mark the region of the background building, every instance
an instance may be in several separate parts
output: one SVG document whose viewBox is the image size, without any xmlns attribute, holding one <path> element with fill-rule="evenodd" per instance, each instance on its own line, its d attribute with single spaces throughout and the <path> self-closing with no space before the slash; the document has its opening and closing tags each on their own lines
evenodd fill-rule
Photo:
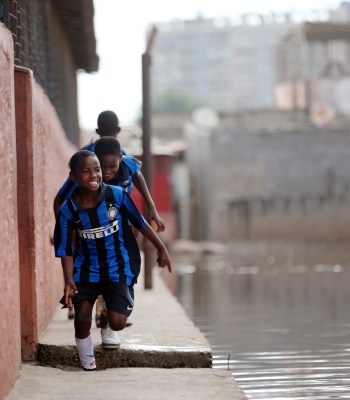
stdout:
<svg viewBox="0 0 350 400">
<path fill-rule="evenodd" d="M 270 16 L 246 15 L 236 24 L 225 20 L 209 20 L 179 21 L 160 25 L 152 60 L 152 79 L 155 103 L 153 121 L 154 132 L 165 140 L 181 138 L 185 141 L 187 175 L 181 170 L 182 179 L 174 179 L 174 193 L 181 193 L 180 233 L 193 239 L 223 240 L 234 237 L 255 239 L 277 238 L 323 240 L 347 239 L 350 235 L 347 211 L 350 200 L 348 151 L 350 140 L 348 125 L 349 95 L 349 25 L 344 23 L 349 7 L 345 2 L 340 9 L 330 12 L 332 20 L 315 12 L 307 16 L 316 22 L 304 22 L 305 18 L 296 19 L 294 15 Z M 196 105 L 209 105 L 218 117 L 215 124 L 211 126 L 208 109 L 199 122 L 194 120 L 190 113 Z M 161 98 L 168 107 L 161 109 L 156 101 Z M 180 93 L 184 101 L 182 110 L 178 105 Z M 332 119 L 325 120 L 328 111 Z M 337 120 L 332 117 L 336 111 Z"/>
<path fill-rule="evenodd" d="M 289 110 L 296 109 L 307 111 L 315 124 L 321 127 L 348 123 L 342 120 L 342 116 L 350 117 L 350 27 L 349 23 L 331 21 L 331 22 L 316 23 L 306 22 L 296 28 L 283 38 L 278 47 L 278 82 L 276 86 L 276 104 L 279 109 Z"/>
<path fill-rule="evenodd" d="M 166 96 L 175 93 L 183 95 L 183 100 L 187 98 L 189 104 L 198 104 L 212 106 L 216 111 L 223 112 L 274 108 L 274 86 L 276 81 L 275 58 L 276 46 L 279 39 L 291 29 L 295 24 L 288 15 L 275 15 L 265 16 L 252 14 L 244 16 L 238 25 L 228 20 L 199 19 L 188 21 L 176 21 L 157 25 L 158 32 L 153 51 L 152 62 L 152 90 L 155 103 L 161 96 L 164 103 Z"/>
<path fill-rule="evenodd" d="M 76 70 L 82 70 L 88 72 L 97 71 L 98 65 L 98 58 L 96 54 L 96 42 L 93 25 L 93 18 L 94 10 L 92 1 L 76 0 L 72 1 L 66 0 L 0 0 L 0 6 L 1 20 L 11 32 L 14 39 L 15 65 L 28 68 L 32 70 L 36 79 L 54 106 L 68 137 L 73 143 L 78 144 L 79 140 L 79 126 L 77 104 L 77 87 Z"/>
</svg>

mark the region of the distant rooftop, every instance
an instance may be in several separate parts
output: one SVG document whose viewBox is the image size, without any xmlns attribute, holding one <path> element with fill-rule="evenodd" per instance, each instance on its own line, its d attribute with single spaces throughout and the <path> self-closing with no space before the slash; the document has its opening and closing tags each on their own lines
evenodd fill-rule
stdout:
<svg viewBox="0 0 350 400">
<path fill-rule="evenodd" d="M 320 22 L 306 22 L 298 26 L 295 30 L 293 30 L 283 37 L 283 42 L 293 41 L 299 42 L 302 37 L 308 42 L 323 42 L 340 40 L 341 41 L 350 41 L 350 27 L 349 23 Z"/>
<path fill-rule="evenodd" d="M 230 18 L 226 17 L 206 18 L 201 15 L 196 18 L 188 20 L 183 20 L 177 19 L 167 22 L 155 23 L 158 29 L 162 31 L 184 30 L 185 28 L 199 26 L 222 28 L 239 25 L 254 26 L 266 24 L 278 24 L 293 23 L 307 21 L 327 21 L 330 17 L 330 11 L 323 9 L 311 9 L 309 10 L 292 10 L 288 12 L 280 13 L 271 12 L 263 13 L 246 13 Z"/>
</svg>

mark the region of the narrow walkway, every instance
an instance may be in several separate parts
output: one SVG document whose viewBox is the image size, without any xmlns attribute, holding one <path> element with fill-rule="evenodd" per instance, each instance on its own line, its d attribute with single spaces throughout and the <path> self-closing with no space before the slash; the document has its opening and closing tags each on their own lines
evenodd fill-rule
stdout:
<svg viewBox="0 0 350 400">
<path fill-rule="evenodd" d="M 144 290 L 142 279 L 135 287 L 135 307 L 130 319 L 132 325 L 119 333 L 121 340 L 121 346 L 119 350 L 103 350 L 101 345 L 100 329 L 93 327 L 92 335 L 97 365 L 99 369 L 118 367 L 164 367 L 168 368 L 183 367 L 193 367 L 206 368 L 211 367 L 212 357 L 210 346 L 205 338 L 189 319 L 176 299 L 169 291 L 160 276 L 154 273 L 152 290 Z M 73 321 L 67 319 L 67 310 L 58 309 L 49 327 L 39 344 L 38 358 L 41 365 L 60 366 L 80 367 L 74 340 Z"/>
<path fill-rule="evenodd" d="M 90 373 L 78 372 L 68 372 L 52 368 L 28 365 L 22 365 L 20 377 L 7 400 L 93 400 L 104 399 L 141 400 L 211 400 L 215 399 L 226 400 L 244 400 L 245 398 L 240 389 L 236 386 L 229 373 L 210 369 L 186 369 L 132 368 L 109 369 Z"/>
<path fill-rule="evenodd" d="M 245 396 L 237 386 L 229 372 L 211 369 L 212 354 L 208 342 L 197 328 L 193 325 L 176 299 L 168 290 L 159 275 L 154 274 L 154 289 L 144 291 L 142 281 L 135 287 L 135 309 L 130 318 L 132 325 L 120 333 L 122 345 L 119 350 L 103 350 L 100 345 L 100 330 L 94 327 L 92 333 L 98 369 L 96 372 L 84 372 L 80 368 L 74 341 L 73 321 L 67 320 L 67 310 L 58 309 L 47 331 L 40 340 L 38 356 L 40 365 L 33 363 L 24 363 L 21 368 L 19 379 L 7 399 L 11 400 L 69 399 L 103 399 L 117 396 L 125 400 L 132 399 L 219 399 L 244 400 Z M 53 366 L 57 368 L 49 368 L 45 366 Z"/>
</svg>

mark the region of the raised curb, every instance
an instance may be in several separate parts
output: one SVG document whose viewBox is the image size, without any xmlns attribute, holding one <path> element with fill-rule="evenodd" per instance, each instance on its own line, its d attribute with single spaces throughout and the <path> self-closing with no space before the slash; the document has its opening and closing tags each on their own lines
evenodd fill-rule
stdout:
<svg viewBox="0 0 350 400">
<path fill-rule="evenodd" d="M 169 368 L 210 368 L 212 364 L 210 351 L 181 351 L 177 350 L 171 351 L 161 351 L 153 348 L 139 350 L 127 348 L 121 348 L 117 350 L 104 350 L 100 345 L 94 347 L 96 362 L 99 370 L 110 368 L 129 367 Z M 66 367 L 80 368 L 80 364 L 77 352 L 75 346 L 60 346 L 40 344 L 38 351 L 38 360 L 41 366 Z"/>
<path fill-rule="evenodd" d="M 105 350 L 101 348 L 100 330 L 94 327 L 91 332 L 94 346 L 96 360 L 98 369 L 125 367 L 180 368 L 210 368 L 212 364 L 212 352 L 207 341 L 200 331 L 189 319 L 175 297 L 170 292 L 159 275 L 153 274 L 153 290 L 145 290 L 140 282 L 135 288 L 135 309 L 130 318 L 132 325 L 119 333 L 121 340 L 121 347 L 116 350 Z M 80 368 L 77 351 L 75 346 L 73 321 L 67 319 L 67 310 L 58 309 L 48 329 L 40 340 L 38 347 L 37 359 L 40 365 L 47 366 Z"/>
</svg>

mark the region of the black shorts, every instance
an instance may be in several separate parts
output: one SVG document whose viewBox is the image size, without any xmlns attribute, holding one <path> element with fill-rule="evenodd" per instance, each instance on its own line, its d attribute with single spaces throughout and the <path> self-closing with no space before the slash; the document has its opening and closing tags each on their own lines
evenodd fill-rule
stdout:
<svg viewBox="0 0 350 400">
<path fill-rule="evenodd" d="M 134 304 L 134 290 L 133 286 L 129 286 L 123 282 L 107 282 L 103 283 L 95 282 L 76 282 L 78 292 L 72 299 L 73 304 L 77 304 L 81 301 L 86 300 L 93 304 L 94 304 L 98 296 L 102 295 L 106 304 L 107 310 L 111 310 L 122 314 L 129 317 L 133 310 Z M 64 302 L 65 300 L 64 295 L 59 302 L 66 307 Z"/>
</svg>

